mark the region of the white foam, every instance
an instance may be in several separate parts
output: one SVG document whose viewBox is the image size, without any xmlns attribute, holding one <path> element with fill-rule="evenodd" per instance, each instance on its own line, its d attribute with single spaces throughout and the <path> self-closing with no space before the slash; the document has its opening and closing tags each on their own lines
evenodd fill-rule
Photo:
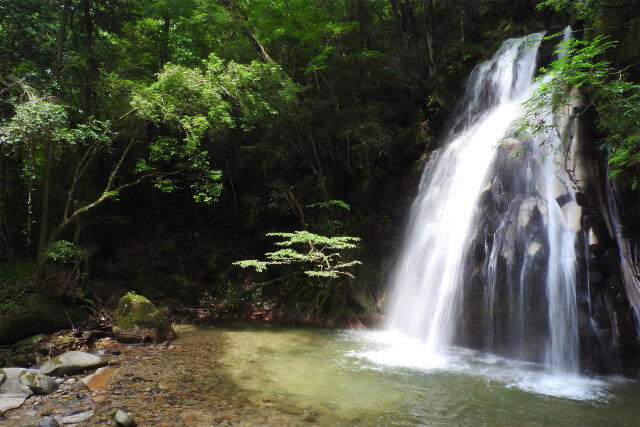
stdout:
<svg viewBox="0 0 640 427">
<path fill-rule="evenodd" d="M 433 353 L 430 348 L 417 340 L 394 331 L 382 331 L 378 332 L 349 332 L 345 334 L 346 339 L 360 342 L 360 349 L 346 352 L 344 356 L 369 362 L 361 365 L 365 369 L 396 368 L 407 368 L 420 371 L 425 375 L 440 373 L 448 373 L 482 378 L 501 384 L 506 388 L 517 388 L 526 392 L 575 400 L 608 400 L 611 396 L 608 390 L 616 380 L 615 378 L 596 377 L 592 378 L 578 375 L 560 375 L 547 372 L 545 366 L 536 363 L 505 358 L 495 355 L 469 349 L 450 347 L 445 352 L 438 354 Z"/>
</svg>

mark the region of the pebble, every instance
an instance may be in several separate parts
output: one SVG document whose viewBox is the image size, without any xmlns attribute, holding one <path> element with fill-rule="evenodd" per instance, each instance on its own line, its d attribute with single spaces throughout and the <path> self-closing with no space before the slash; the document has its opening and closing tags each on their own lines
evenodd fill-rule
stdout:
<svg viewBox="0 0 640 427">
<path fill-rule="evenodd" d="M 126 427 L 128 426 L 132 426 L 136 425 L 136 424 L 131 414 L 121 409 L 117 409 L 114 413 L 114 419 L 117 425 Z"/>
</svg>

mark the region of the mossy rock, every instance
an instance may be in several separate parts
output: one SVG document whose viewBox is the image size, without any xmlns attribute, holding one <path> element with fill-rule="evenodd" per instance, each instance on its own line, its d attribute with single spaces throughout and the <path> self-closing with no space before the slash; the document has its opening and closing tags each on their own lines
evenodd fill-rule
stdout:
<svg viewBox="0 0 640 427">
<path fill-rule="evenodd" d="M 0 345 L 8 345 L 37 334 L 49 334 L 64 329 L 70 329 L 72 326 L 70 318 L 74 323 L 87 318 L 89 314 L 83 310 L 77 307 L 66 307 L 58 300 L 40 295 L 31 295 L 23 305 L 13 310 L 0 314 Z"/>
<path fill-rule="evenodd" d="M 153 303 L 143 296 L 135 294 L 127 294 L 120 299 L 118 309 L 114 317 L 113 324 L 113 331 L 118 341 L 123 342 L 157 342 L 175 338 L 175 334 L 167 318 Z"/>
<path fill-rule="evenodd" d="M 41 340 L 47 338 L 47 335 L 43 334 L 39 334 L 16 342 L 11 348 L 9 360 L 10 365 L 22 367 L 28 367 L 35 361 L 32 355 L 35 353 L 35 347 Z"/>
</svg>

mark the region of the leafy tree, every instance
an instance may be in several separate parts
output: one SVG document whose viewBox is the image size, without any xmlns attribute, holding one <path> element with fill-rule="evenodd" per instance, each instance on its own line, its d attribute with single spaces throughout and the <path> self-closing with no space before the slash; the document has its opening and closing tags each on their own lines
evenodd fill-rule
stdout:
<svg viewBox="0 0 640 427">
<path fill-rule="evenodd" d="M 278 115 L 278 107 L 294 102 L 297 88 L 282 72 L 278 66 L 255 61 L 245 66 L 232 61 L 226 63 L 212 53 L 200 68 L 190 68 L 171 64 L 167 64 L 155 83 L 134 93 L 132 104 L 141 116 L 157 124 L 166 124 L 171 128 L 172 134 L 159 136 L 150 146 L 149 162 L 141 160 L 138 164 L 138 171 L 158 170 L 151 163 L 175 161 L 184 170 L 190 172 L 192 180 L 190 185 L 196 201 L 210 203 L 218 197 L 221 190 L 220 181 L 221 171 L 211 169 L 205 142 L 213 142 L 231 128 L 238 126 L 244 130 L 250 130 L 260 122 L 269 122 L 270 117 Z M 155 182 L 158 188 L 171 191 L 174 187 L 171 178 L 164 176 Z"/>
<path fill-rule="evenodd" d="M 314 277 L 336 278 L 342 275 L 354 278 L 352 273 L 347 269 L 362 263 L 356 260 L 346 261 L 339 261 L 342 257 L 341 251 L 356 248 L 355 242 L 361 241 L 358 237 L 344 236 L 327 237 L 304 231 L 297 231 L 293 233 L 268 233 L 267 236 L 278 237 L 284 239 L 274 244 L 284 248 L 277 251 L 266 253 L 267 261 L 251 260 L 238 261 L 233 263 L 243 268 L 252 267 L 261 272 L 271 265 L 307 264 L 311 267 L 305 267 L 304 273 L 309 276 Z"/>
<path fill-rule="evenodd" d="M 251 260 L 238 261 L 233 264 L 243 268 L 254 267 L 258 273 L 264 271 L 268 266 L 297 264 L 304 265 L 304 273 L 310 277 L 337 278 L 342 275 L 354 278 L 353 274 L 348 270 L 354 266 L 362 263 L 356 260 L 343 261 L 343 251 L 355 249 L 360 239 L 352 236 L 325 236 L 305 230 L 290 233 L 283 232 L 267 233 L 267 237 L 277 237 L 282 239 L 274 244 L 283 249 L 265 254 L 267 261 Z M 297 206 L 299 218 L 303 226 L 316 228 L 336 234 L 343 228 L 343 223 L 338 220 L 331 220 L 336 214 L 336 210 L 350 211 L 350 206 L 341 200 L 332 200 L 325 202 L 319 202 L 306 206 L 312 209 L 319 209 L 330 212 L 325 215 L 317 215 L 313 224 L 306 224 L 305 217 L 301 207 Z"/>
</svg>

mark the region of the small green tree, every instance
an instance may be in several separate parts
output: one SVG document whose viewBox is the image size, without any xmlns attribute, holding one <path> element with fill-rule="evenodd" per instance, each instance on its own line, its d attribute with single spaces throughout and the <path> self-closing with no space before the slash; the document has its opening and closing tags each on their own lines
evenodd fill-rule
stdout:
<svg viewBox="0 0 640 427">
<path fill-rule="evenodd" d="M 352 273 L 347 269 L 362 263 L 356 260 L 342 261 L 344 250 L 353 249 L 357 247 L 355 243 L 360 241 L 358 237 L 344 236 L 337 236 L 331 237 L 323 236 L 306 231 L 296 231 L 292 233 L 279 232 L 266 234 L 267 236 L 283 238 L 274 244 L 284 249 L 266 253 L 267 261 L 251 260 L 238 261 L 233 264 L 245 268 L 251 267 L 262 273 L 270 265 L 281 265 L 300 264 L 305 266 L 304 272 L 307 276 L 314 277 L 336 278 L 342 275 L 354 278 Z"/>
</svg>

